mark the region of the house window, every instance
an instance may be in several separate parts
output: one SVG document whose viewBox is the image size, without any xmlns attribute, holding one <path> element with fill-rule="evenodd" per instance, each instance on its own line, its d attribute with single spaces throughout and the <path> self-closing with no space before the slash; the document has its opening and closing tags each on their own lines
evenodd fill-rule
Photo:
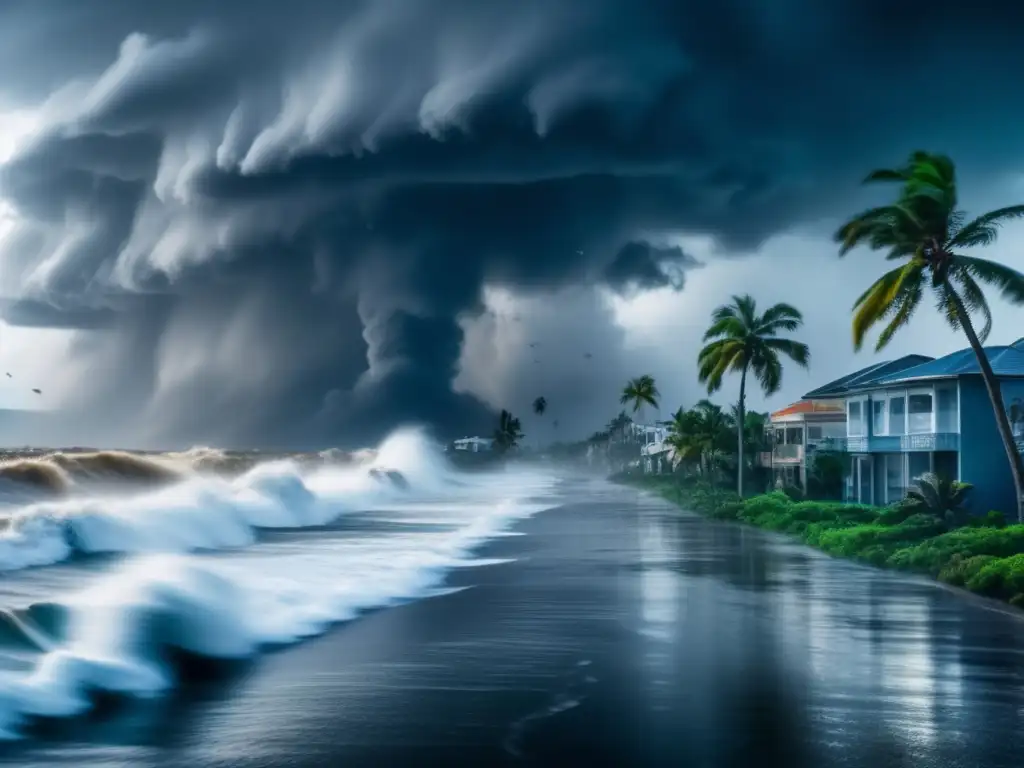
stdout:
<svg viewBox="0 0 1024 768">
<path fill-rule="evenodd" d="M 885 458 L 886 482 L 886 502 L 890 504 L 900 500 L 905 494 L 904 472 L 903 471 L 904 454 L 888 454 Z"/>
<path fill-rule="evenodd" d="M 803 427 L 788 427 L 786 430 L 786 443 L 792 445 L 803 445 Z"/>
<path fill-rule="evenodd" d="M 873 416 L 872 427 L 874 435 L 887 435 L 886 422 L 886 402 L 884 399 L 872 400 L 872 414 Z"/>
<path fill-rule="evenodd" d="M 851 401 L 847 403 L 848 415 L 848 420 L 847 427 L 849 436 L 861 436 L 865 434 L 865 425 L 862 416 L 862 401 Z"/>
<path fill-rule="evenodd" d="M 906 402 L 904 396 L 900 395 L 895 397 L 890 397 L 888 403 L 889 415 L 888 434 L 893 435 L 902 435 L 906 433 Z"/>
<path fill-rule="evenodd" d="M 933 431 L 932 419 L 933 403 L 932 394 L 911 394 L 908 398 L 908 433 L 928 433 Z"/>
<path fill-rule="evenodd" d="M 808 440 L 819 440 L 823 438 L 823 431 L 821 425 L 817 425 L 811 426 L 810 424 L 807 428 L 807 434 Z"/>
<path fill-rule="evenodd" d="M 911 452 L 907 454 L 908 456 L 908 471 L 909 481 L 912 485 L 923 475 L 931 471 L 931 454 L 924 452 Z"/>
<path fill-rule="evenodd" d="M 957 395 L 956 388 L 947 386 L 936 389 L 936 431 L 954 433 L 958 431 Z"/>
</svg>

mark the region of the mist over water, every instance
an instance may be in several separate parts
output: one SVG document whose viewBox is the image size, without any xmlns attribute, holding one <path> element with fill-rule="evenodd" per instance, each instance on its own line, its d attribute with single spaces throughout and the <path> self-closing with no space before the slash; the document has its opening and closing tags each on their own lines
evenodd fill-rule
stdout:
<svg viewBox="0 0 1024 768">
<path fill-rule="evenodd" d="M 34 720 L 76 716 L 91 710 L 98 694 L 145 698 L 166 693 L 179 684 L 183 659 L 230 660 L 252 657 L 268 646 L 287 644 L 324 632 L 331 624 L 355 618 L 361 611 L 435 594 L 452 568 L 476 565 L 472 552 L 482 542 L 505 533 L 512 523 L 553 505 L 554 477 L 536 469 L 506 468 L 462 474 L 451 467 L 437 448 L 418 431 L 404 430 L 359 456 L 288 457 L 243 463 L 231 456 L 231 471 L 210 471 L 212 450 L 148 456 L 108 453 L 32 458 L 36 467 L 50 466 L 61 475 L 60 496 L 46 483 L 19 482 L 14 471 L 4 475 L 0 564 L 6 592 L 19 596 L 15 607 L 0 614 L 0 737 L 17 740 Z M 82 575 L 68 587 L 67 570 Z"/>
</svg>

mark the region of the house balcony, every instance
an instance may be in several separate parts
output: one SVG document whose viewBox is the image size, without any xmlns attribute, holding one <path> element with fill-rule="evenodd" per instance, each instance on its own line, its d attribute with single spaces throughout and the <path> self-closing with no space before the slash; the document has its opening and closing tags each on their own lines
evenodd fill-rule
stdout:
<svg viewBox="0 0 1024 768">
<path fill-rule="evenodd" d="M 952 451 L 960 451 L 960 435 L 956 433 L 941 432 L 893 436 L 850 436 L 843 438 L 831 438 L 821 441 L 818 450 L 830 450 L 853 453 L 886 453 Z"/>
<path fill-rule="evenodd" d="M 784 444 L 774 446 L 771 456 L 773 464 L 799 463 L 803 461 L 804 457 L 804 447 L 799 444 Z"/>
</svg>

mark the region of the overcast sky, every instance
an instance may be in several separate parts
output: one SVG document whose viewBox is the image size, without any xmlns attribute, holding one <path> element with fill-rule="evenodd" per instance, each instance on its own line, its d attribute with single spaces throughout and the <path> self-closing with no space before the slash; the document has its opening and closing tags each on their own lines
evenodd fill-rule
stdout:
<svg viewBox="0 0 1024 768">
<path fill-rule="evenodd" d="M 240 0 L 143 3 L 132 0 L 5 0 L 0 9 L 0 375 L 0 407 L 59 409 L 52 434 L 3 434 L 2 442 L 60 442 L 155 447 L 203 444 L 302 447 L 369 444 L 400 423 L 427 422 L 445 437 L 489 430 L 495 409 L 510 407 L 537 438 L 583 436 L 614 416 L 624 380 L 647 372 L 657 377 L 666 412 L 701 398 L 694 363 L 709 313 L 732 294 L 750 292 L 762 306 L 786 300 L 804 311 L 811 372 L 787 367 L 782 391 L 768 402 L 755 390 L 753 407 L 780 408 L 814 386 L 878 358 L 851 352 L 850 305 L 884 265 L 870 253 L 839 260 L 829 237 L 843 217 L 872 202 L 858 182 L 873 167 L 896 165 L 914 148 L 948 152 L 959 162 L 962 205 L 971 212 L 1024 200 L 1024 139 L 1019 74 L 1024 71 L 1024 9 L 1005 2 L 742 0 Z M 945 354 L 966 344 L 924 311 L 885 354 Z M 1008 228 L 988 255 L 1024 270 L 1024 228 Z M 1024 335 L 1022 313 L 994 299 L 996 344 Z M 551 404 L 543 423 L 524 412 L 538 394 Z M 735 400 L 735 381 L 716 398 Z"/>
</svg>

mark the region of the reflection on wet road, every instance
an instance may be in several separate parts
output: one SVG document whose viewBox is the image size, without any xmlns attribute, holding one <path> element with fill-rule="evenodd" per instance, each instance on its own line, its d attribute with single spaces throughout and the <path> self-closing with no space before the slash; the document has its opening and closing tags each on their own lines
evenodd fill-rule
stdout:
<svg viewBox="0 0 1024 768">
<path fill-rule="evenodd" d="M 1013 766 L 1024 763 L 1024 622 L 1021 614 L 985 604 L 931 583 L 831 559 L 775 535 L 680 513 L 660 500 L 636 496 L 638 625 L 645 648 L 646 690 L 653 719 L 663 710 L 686 732 L 687 754 L 723 765 L 723 737 L 765 738 L 745 715 L 784 726 L 773 734 L 793 739 L 793 759 L 815 765 Z"/>
</svg>

